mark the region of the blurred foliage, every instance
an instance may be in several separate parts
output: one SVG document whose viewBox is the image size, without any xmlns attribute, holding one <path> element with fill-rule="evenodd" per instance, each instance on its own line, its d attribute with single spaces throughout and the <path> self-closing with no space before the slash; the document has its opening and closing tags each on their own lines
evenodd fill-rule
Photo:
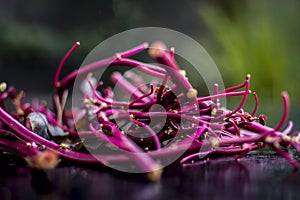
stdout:
<svg viewBox="0 0 300 200">
<path fill-rule="evenodd" d="M 249 72 L 252 76 L 251 88 L 257 92 L 262 99 L 270 101 L 281 100 L 279 96 L 282 90 L 287 90 L 291 95 L 293 99 L 299 100 L 299 96 L 293 94 L 299 94 L 298 80 L 299 82 L 298 67 L 299 60 L 298 55 L 300 51 L 298 35 L 300 34 L 300 29 L 298 28 L 300 13 L 299 14 L 300 2 L 293 0 L 289 1 L 271 0 L 264 0 L 230 1 L 212 1 L 201 7 L 199 14 L 204 20 L 209 30 L 213 36 L 211 46 L 207 47 L 213 58 L 224 76 L 225 84 L 230 85 L 236 84 L 241 82 L 241 77 L 244 77 Z"/>
<path fill-rule="evenodd" d="M 0 52 L 2 59 L 10 59 L 14 53 L 15 58 L 19 58 L 19 56 L 23 56 L 24 60 L 30 53 L 32 56 L 32 51 L 35 51 L 37 54 L 42 55 L 42 52 L 52 52 L 52 54 L 48 55 L 52 58 L 58 56 L 55 53 L 58 45 L 62 44 L 63 38 L 59 35 L 48 28 L 50 27 L 34 24 L 30 24 L 30 27 L 28 24 L 20 23 L 7 20 L 9 21 L 1 21 L 0 24 L 1 28 L 0 33 L 0 38 L 2 45 L 6 48 L 1 48 Z"/>
<path fill-rule="evenodd" d="M 99 35 L 97 31 L 90 32 L 87 34 L 78 30 L 71 30 L 75 33 L 69 35 L 65 32 L 61 32 L 54 29 L 52 27 L 37 23 L 32 23 L 16 21 L 12 19 L 8 19 L 6 20 L 0 20 L 0 41 L 2 45 L 0 49 L 0 71 L 2 75 L 8 74 L 5 79 L 10 85 L 14 85 L 18 88 L 22 88 L 26 91 L 28 90 L 44 92 L 51 92 L 52 88 L 52 78 L 54 75 L 55 70 L 60 60 L 68 49 L 80 38 L 84 43 L 74 54 L 75 54 L 68 62 L 69 67 L 63 69 L 63 73 L 69 72 L 73 69 L 79 67 L 86 54 L 93 48 L 96 42 L 101 41 L 103 36 Z M 43 77 L 44 81 L 40 82 L 40 77 Z"/>
<path fill-rule="evenodd" d="M 61 58 L 64 54 L 75 42 L 79 40 L 85 43 L 77 50 L 81 53 L 87 54 L 94 46 L 96 42 L 103 40 L 103 35 L 105 35 L 97 30 L 89 32 L 78 29 L 71 29 L 65 32 L 61 32 L 54 29 L 49 26 L 41 24 L 36 23 L 31 24 L 24 22 L 21 23 L 17 21 L 9 20 L 4 21 L 0 21 L 0 27 L 2 27 L 0 31 L 0 40 L 5 47 L 0 49 L 1 58 L 10 60 L 12 55 L 14 55 L 14 58 L 17 63 L 22 63 L 26 64 L 31 61 L 25 60 L 27 59 L 33 57 L 31 56 L 44 58 L 48 61 L 53 61 L 53 59 Z M 75 56 L 74 61 L 80 62 L 82 58 L 78 59 L 77 60 Z M 21 59 L 16 61 L 16 58 Z"/>
<path fill-rule="evenodd" d="M 9 84 L 25 90 L 25 91 L 50 93 L 52 89 L 52 79 L 57 65 L 65 53 L 76 41 L 80 41 L 81 45 L 68 61 L 61 74 L 65 74 L 79 67 L 87 54 L 98 44 L 109 37 L 126 30 L 138 27 L 147 26 L 151 26 L 166 27 L 190 34 L 198 30 L 197 16 L 197 12 L 189 12 L 193 6 L 189 4 L 176 4 L 171 0 L 167 0 L 162 2 L 157 0 L 150 1 L 128 0 L 92 0 L 85 2 L 79 0 L 67 1 L 39 0 L 30 0 L 26 1 L 12 0 L 8 1 L 0 0 L 0 74 L 2 80 L 6 80 Z M 189 20 L 194 23 L 184 23 Z M 46 73 L 41 73 L 41 69 Z M 39 81 L 42 76 L 43 81 Z"/>
</svg>

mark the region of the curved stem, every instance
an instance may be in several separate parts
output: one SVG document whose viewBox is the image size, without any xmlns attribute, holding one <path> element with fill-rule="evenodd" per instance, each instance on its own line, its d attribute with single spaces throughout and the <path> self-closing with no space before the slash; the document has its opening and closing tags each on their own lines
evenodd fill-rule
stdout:
<svg viewBox="0 0 300 200">
<path fill-rule="evenodd" d="M 240 110 L 244 105 L 250 92 L 249 91 L 249 86 L 250 76 L 249 73 L 246 77 L 245 86 L 245 93 L 241 102 L 238 106 L 237 108 L 230 112 L 231 113 L 226 114 L 226 117 L 228 117 L 234 114 Z"/>
<path fill-rule="evenodd" d="M 253 117 L 255 115 L 258 109 L 259 105 L 258 103 L 259 103 L 258 97 L 256 92 L 253 93 L 255 100 L 255 106 L 253 112 L 251 114 Z"/>
<path fill-rule="evenodd" d="M 151 96 L 149 95 L 153 94 L 154 88 L 152 84 L 150 86 L 150 91 L 147 93 L 138 97 L 138 98 L 130 102 L 128 106 L 131 107 L 132 107 L 132 105 L 146 97 Z"/>
<path fill-rule="evenodd" d="M 274 130 L 279 131 L 279 129 L 281 129 L 286 121 L 289 113 L 289 98 L 287 92 L 282 92 L 282 96 L 284 104 L 284 108 L 282 117 L 278 124 L 275 126 Z"/>
<path fill-rule="evenodd" d="M 57 88 L 60 86 L 60 83 L 58 79 L 59 79 L 60 71 L 61 73 L 62 68 L 66 61 L 71 55 L 80 45 L 79 41 L 78 43 L 77 41 L 73 46 L 67 53 L 63 58 L 59 64 L 59 65 L 56 71 L 54 78 L 54 87 Z"/>
<path fill-rule="evenodd" d="M 198 97 L 197 100 L 199 102 L 212 100 L 225 97 L 236 96 L 241 96 L 247 94 L 245 93 L 249 93 L 247 91 L 243 91 L 241 92 L 237 92 L 221 93 L 217 94 L 208 96 L 206 97 Z"/>
<path fill-rule="evenodd" d="M 150 134 L 152 138 L 153 136 L 153 139 L 156 149 L 161 149 L 161 144 L 159 139 L 156 133 L 146 124 L 133 119 L 132 120 L 133 122 L 138 125 L 144 127 Z"/>
</svg>

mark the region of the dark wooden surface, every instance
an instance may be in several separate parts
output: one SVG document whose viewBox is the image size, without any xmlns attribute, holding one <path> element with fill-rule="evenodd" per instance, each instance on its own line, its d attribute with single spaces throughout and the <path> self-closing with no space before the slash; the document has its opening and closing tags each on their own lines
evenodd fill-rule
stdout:
<svg viewBox="0 0 300 200">
<path fill-rule="evenodd" d="M 62 165 L 55 169 L 46 172 L 40 171 L 35 171 L 5 161 L 1 158 L 0 185 L 0 200 L 17 199 L 128 199 L 144 200 L 167 199 L 272 199 L 298 199 L 299 195 L 300 176 L 298 172 L 293 170 L 292 166 L 283 159 L 275 154 L 267 155 L 250 155 L 242 159 L 240 163 L 237 163 L 230 158 L 220 158 L 204 165 L 189 167 L 183 167 L 176 163 L 169 166 L 165 169 L 160 183 L 149 183 L 143 175 L 119 173 L 114 171 L 99 168 L 83 166 Z"/>
</svg>

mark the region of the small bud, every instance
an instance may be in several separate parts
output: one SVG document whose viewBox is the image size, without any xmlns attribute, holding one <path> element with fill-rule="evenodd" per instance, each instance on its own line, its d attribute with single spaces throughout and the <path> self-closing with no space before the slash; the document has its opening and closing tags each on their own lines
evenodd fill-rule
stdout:
<svg viewBox="0 0 300 200">
<path fill-rule="evenodd" d="M 172 53 L 173 55 L 175 52 L 175 47 L 171 47 L 170 50 Z"/>
<path fill-rule="evenodd" d="M 7 84 L 5 82 L 1 82 L 0 85 L 0 92 L 4 92 L 7 88 Z"/>
<path fill-rule="evenodd" d="M 122 57 L 123 56 L 119 53 L 116 53 L 115 55 L 117 59 L 121 59 Z"/>
<path fill-rule="evenodd" d="M 131 119 L 134 119 L 136 117 L 132 114 L 129 115 Z"/>
<path fill-rule="evenodd" d="M 150 47 L 149 50 L 149 55 L 154 58 L 158 58 L 158 57 L 162 56 L 162 55 L 165 51 L 166 47 L 165 44 L 159 41 L 154 42 Z"/>
<path fill-rule="evenodd" d="M 107 108 L 107 103 L 103 102 L 102 102 L 100 106 L 101 110 L 103 108 Z"/>
<path fill-rule="evenodd" d="M 186 95 L 188 98 L 192 98 L 197 97 L 198 93 L 196 89 L 191 88 L 191 90 L 190 88 Z"/>
<path fill-rule="evenodd" d="M 186 77 L 186 71 L 184 70 L 180 70 L 179 73 L 185 77 Z"/>
<path fill-rule="evenodd" d="M 61 149 L 67 149 L 68 147 L 65 143 L 61 143 L 60 146 Z"/>
<path fill-rule="evenodd" d="M 35 156 L 26 158 L 26 160 L 31 167 L 39 169 L 51 169 L 55 168 L 58 163 L 58 156 L 55 152 L 48 150 L 44 150 L 46 151 L 42 151 L 36 154 Z"/>
</svg>

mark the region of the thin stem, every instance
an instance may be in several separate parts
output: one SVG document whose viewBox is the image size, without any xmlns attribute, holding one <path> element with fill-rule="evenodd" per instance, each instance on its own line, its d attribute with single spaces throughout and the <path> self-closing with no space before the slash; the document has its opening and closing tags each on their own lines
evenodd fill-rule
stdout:
<svg viewBox="0 0 300 200">
<path fill-rule="evenodd" d="M 156 149 L 161 149 L 161 144 L 159 139 L 156 133 L 146 124 L 133 119 L 131 120 L 136 124 L 145 128 L 148 132 L 148 134 L 149 132 L 152 138 L 153 136 L 153 139 Z"/>
<path fill-rule="evenodd" d="M 170 54 L 166 48 L 166 47 L 163 43 L 159 42 L 155 42 L 150 46 L 149 53 L 153 58 L 157 59 L 160 63 L 165 65 L 177 71 L 179 70 L 179 66 L 178 65 L 175 61 L 170 55 Z"/>
<path fill-rule="evenodd" d="M 287 126 L 285 130 L 282 131 L 282 134 L 285 135 L 289 134 L 292 130 L 293 126 L 293 122 L 291 121 L 289 121 Z"/>
<path fill-rule="evenodd" d="M 216 151 L 214 150 L 210 150 L 205 152 L 200 152 L 192 154 L 183 158 L 180 162 L 182 164 L 188 161 L 188 160 L 195 159 L 199 159 L 201 157 L 203 159 L 212 154 Z"/>
<path fill-rule="evenodd" d="M 204 124 L 201 128 L 198 128 L 196 132 L 193 135 L 182 140 L 177 143 L 178 145 L 185 144 L 190 144 L 194 141 L 198 140 L 200 136 L 204 134 L 208 129 L 207 125 Z"/>
<path fill-rule="evenodd" d="M 242 88 L 245 87 L 246 83 L 247 82 L 243 82 L 243 83 L 238 85 L 227 88 L 221 91 L 218 92 L 220 93 L 226 93 L 234 91 Z"/>
<path fill-rule="evenodd" d="M 136 99 L 137 99 L 141 96 L 143 96 L 143 95 L 139 90 L 138 91 L 134 85 L 133 85 L 122 76 L 119 72 L 116 72 L 112 74 L 112 81 L 116 84 L 126 93 Z M 148 102 L 144 99 L 140 99 L 140 101 L 144 102 Z"/>
<path fill-rule="evenodd" d="M 255 115 L 258 109 L 259 105 L 259 103 L 258 96 L 256 92 L 253 93 L 255 100 L 255 106 L 253 112 L 251 114 L 253 117 Z"/>
<path fill-rule="evenodd" d="M 175 49 L 176 48 L 172 47 L 170 49 L 170 58 L 173 59 L 174 59 L 175 55 Z"/>
<path fill-rule="evenodd" d="M 230 112 L 231 113 L 226 114 L 226 117 L 228 117 L 234 114 L 240 110 L 244 105 L 250 92 L 249 89 L 249 85 L 250 77 L 249 73 L 246 77 L 245 86 L 245 92 L 243 98 L 241 102 L 238 106 L 237 108 Z"/>
<path fill-rule="evenodd" d="M 237 92 L 221 93 L 217 94 L 208 96 L 206 97 L 198 97 L 197 100 L 199 102 L 213 100 L 220 98 L 226 97 L 241 96 L 246 94 L 247 93 L 249 92 L 245 91 L 240 91 L 242 92 Z"/>
<path fill-rule="evenodd" d="M 57 122 L 58 124 L 62 124 L 62 118 L 63 112 L 59 98 L 58 94 L 54 94 L 53 98 L 56 111 Z"/>
<path fill-rule="evenodd" d="M 282 96 L 284 104 L 284 108 L 282 117 L 278 124 L 275 126 L 274 130 L 279 131 L 283 126 L 287 119 L 289 112 L 289 98 L 287 92 L 282 92 Z"/>
<path fill-rule="evenodd" d="M 234 120 L 230 119 L 229 120 L 230 124 L 232 124 L 234 128 L 237 135 L 240 136 L 240 131 L 237 125 Z"/>
<path fill-rule="evenodd" d="M 148 48 L 149 44 L 148 46 L 148 43 L 144 43 L 131 49 L 130 50 L 118 53 L 116 53 L 116 57 L 120 59 L 120 58 L 124 58 L 132 56 Z"/>
<path fill-rule="evenodd" d="M 59 76 L 61 72 L 62 68 L 66 61 L 71 55 L 80 45 L 79 41 L 78 43 L 77 41 L 69 51 L 68 51 L 59 64 L 59 65 L 56 71 L 54 78 L 54 87 L 56 88 L 60 87 Z"/>
<path fill-rule="evenodd" d="M 79 76 L 85 75 L 87 74 L 98 69 L 100 69 L 111 66 L 117 66 L 124 65 L 130 67 L 135 67 L 139 69 L 143 72 L 150 75 L 156 76 L 161 78 L 164 77 L 165 69 L 164 69 L 160 67 L 129 59 L 123 58 L 122 57 L 122 53 L 120 53 L 116 56 L 113 56 L 105 59 L 94 62 L 84 66 L 77 70 L 71 73 L 62 80 L 57 90 L 65 90 L 72 85 L 78 75 Z M 127 56 L 129 54 L 130 50 L 126 52 Z M 135 48 L 131 49 L 135 51 Z"/>
<path fill-rule="evenodd" d="M 151 96 L 149 95 L 153 94 L 154 88 L 152 84 L 150 86 L 150 91 L 147 93 L 143 95 L 142 95 L 136 99 L 134 100 L 130 103 L 129 102 L 129 107 L 132 107 L 132 105 L 146 97 Z"/>
<path fill-rule="evenodd" d="M 277 145 L 272 145 L 273 148 L 283 157 L 291 164 L 296 168 L 294 169 L 298 169 L 299 167 L 299 163 L 295 160 L 287 153 L 278 147 L 275 146 Z"/>
</svg>

